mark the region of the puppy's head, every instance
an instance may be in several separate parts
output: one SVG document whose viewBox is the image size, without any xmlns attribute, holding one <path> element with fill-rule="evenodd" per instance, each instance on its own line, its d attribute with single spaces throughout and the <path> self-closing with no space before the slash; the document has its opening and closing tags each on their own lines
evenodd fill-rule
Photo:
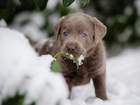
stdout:
<svg viewBox="0 0 140 105">
<path fill-rule="evenodd" d="M 67 51 L 71 53 L 77 57 L 78 59 L 80 56 L 81 55 L 86 56 L 87 52 L 90 50 L 99 43 L 100 39 L 101 41 L 104 36 L 105 36 L 106 32 L 106 27 L 98 20 L 94 17 L 92 17 L 88 15 L 81 13 L 75 13 L 66 16 L 60 19 L 56 25 L 54 27 L 54 31 L 55 35 L 60 42 L 61 44 L 61 50 L 62 52 Z"/>
</svg>

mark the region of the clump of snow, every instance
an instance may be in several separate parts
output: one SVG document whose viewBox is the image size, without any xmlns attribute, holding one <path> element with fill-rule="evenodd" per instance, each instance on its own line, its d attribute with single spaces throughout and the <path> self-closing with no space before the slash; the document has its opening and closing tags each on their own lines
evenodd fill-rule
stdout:
<svg viewBox="0 0 140 105">
<path fill-rule="evenodd" d="M 57 23 L 60 18 L 59 13 L 52 13 L 54 14 L 50 14 L 49 17 L 49 21 L 53 23 L 53 25 Z"/>
<path fill-rule="evenodd" d="M 45 20 L 42 14 L 37 12 L 32 13 L 28 12 L 23 12 L 19 14 L 14 18 L 14 19 L 11 25 L 8 26 L 11 28 L 17 30 L 23 33 L 31 39 L 35 41 L 38 41 L 45 38 L 47 35 L 48 34 L 44 31 L 40 30 L 40 26 L 41 27 L 44 25 L 45 21 Z"/>
<path fill-rule="evenodd" d="M 55 40 L 51 39 L 49 40 L 48 41 L 48 46 L 46 46 L 46 51 L 48 52 L 50 48 L 52 48 L 54 45 Z M 46 40 L 46 42 L 47 42 L 47 41 Z"/>
<path fill-rule="evenodd" d="M 59 1 L 60 0 L 49 0 L 46 7 L 47 8 L 51 10 L 55 8 L 53 7 L 57 7 L 56 6 Z"/>
<path fill-rule="evenodd" d="M 35 25 L 29 23 L 29 24 L 26 25 L 22 27 L 21 32 L 22 32 L 27 36 L 31 38 L 32 40 L 37 41 L 38 41 L 45 38 L 46 37 L 46 33 L 42 31 Z M 19 30 L 20 30 L 20 29 L 19 28 Z"/>
<path fill-rule="evenodd" d="M 7 24 L 4 19 L 1 19 L 0 22 L 0 27 L 7 27 Z"/>
<path fill-rule="evenodd" d="M 74 58 L 72 54 L 70 54 L 70 59 L 73 59 Z"/>
<path fill-rule="evenodd" d="M 135 0 L 134 5 L 136 6 L 138 14 L 140 15 L 140 1 L 139 0 Z"/>
<path fill-rule="evenodd" d="M 40 57 L 38 57 L 36 52 L 34 50 L 30 45 L 28 40 L 26 39 L 22 33 L 12 30 L 8 28 L 0 28 L 1 35 L 0 36 L 0 50 L 1 48 L 0 55 L 0 102 L 7 97 L 12 96 L 19 90 L 20 94 L 26 93 L 25 105 L 26 104 L 30 104 L 28 103 L 36 101 L 36 105 L 55 105 L 62 100 L 66 99 L 68 95 L 68 91 L 67 86 L 64 79 L 62 75 L 58 73 L 51 72 L 50 67 L 53 60 L 53 57 L 50 55 L 44 55 Z"/>
<path fill-rule="evenodd" d="M 83 63 L 82 60 L 84 60 L 84 56 L 82 55 L 78 58 L 79 64 L 80 65 L 84 64 Z"/>
<path fill-rule="evenodd" d="M 56 41 L 51 39 L 49 41 L 49 46 L 48 44 L 49 48 L 53 47 L 54 44 L 52 44 Z"/>
<path fill-rule="evenodd" d="M 67 56 L 72 60 L 73 60 L 74 56 L 72 54 L 66 53 Z M 64 58 L 66 61 L 67 59 L 66 57 L 66 59 Z"/>
<path fill-rule="evenodd" d="M 45 20 L 41 13 L 37 12 L 30 13 L 31 12 L 26 11 L 19 14 L 14 18 L 13 23 L 14 23 L 13 25 L 15 26 L 15 25 L 19 25 L 20 26 L 22 22 L 27 21 L 27 20 L 30 21 L 31 23 L 39 27 L 41 27 L 42 25 L 44 25 Z M 14 25 L 14 24 L 16 24 Z"/>
<path fill-rule="evenodd" d="M 41 27 L 44 25 L 45 21 L 45 20 L 41 13 L 37 12 L 38 13 L 32 13 L 29 18 L 31 21 L 31 22 L 35 24 L 36 26 Z"/>
<path fill-rule="evenodd" d="M 66 55 L 69 55 L 67 52 Z"/>
</svg>

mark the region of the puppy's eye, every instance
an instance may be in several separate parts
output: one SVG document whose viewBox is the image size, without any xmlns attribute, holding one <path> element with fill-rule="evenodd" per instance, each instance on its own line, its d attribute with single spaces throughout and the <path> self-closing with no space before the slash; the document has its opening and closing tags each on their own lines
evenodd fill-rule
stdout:
<svg viewBox="0 0 140 105">
<path fill-rule="evenodd" d="M 68 35 L 67 32 L 62 33 L 66 36 Z"/>
<path fill-rule="evenodd" d="M 88 36 L 84 33 L 81 35 L 84 37 Z"/>
</svg>

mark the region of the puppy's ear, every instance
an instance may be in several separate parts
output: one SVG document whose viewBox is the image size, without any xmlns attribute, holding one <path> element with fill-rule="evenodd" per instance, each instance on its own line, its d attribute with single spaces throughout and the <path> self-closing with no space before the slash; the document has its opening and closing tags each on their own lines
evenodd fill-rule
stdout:
<svg viewBox="0 0 140 105">
<path fill-rule="evenodd" d="M 102 40 L 102 39 L 105 35 L 107 30 L 105 25 L 98 20 L 97 18 L 93 17 L 92 22 L 93 20 L 94 28 L 94 37 L 96 45 L 100 40 Z"/>
<path fill-rule="evenodd" d="M 54 26 L 53 28 L 54 30 L 55 38 L 56 36 L 57 40 L 60 33 L 61 29 L 61 24 L 62 20 L 66 17 L 62 17 Z"/>
</svg>

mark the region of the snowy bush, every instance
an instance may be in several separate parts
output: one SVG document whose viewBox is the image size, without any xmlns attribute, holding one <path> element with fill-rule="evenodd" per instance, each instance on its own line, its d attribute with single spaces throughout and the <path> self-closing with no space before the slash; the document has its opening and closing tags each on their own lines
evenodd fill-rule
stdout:
<svg viewBox="0 0 140 105">
<path fill-rule="evenodd" d="M 52 56 L 48 55 L 46 55 L 39 57 L 32 47 L 30 46 L 29 42 L 24 36 L 22 33 L 12 30 L 8 28 L 0 28 L 0 50 L 1 48 L 0 55 L 0 102 L 2 105 L 2 102 L 10 97 L 14 97 L 17 93 L 21 96 L 25 94 L 25 97 L 24 104 L 30 104 L 34 101 L 36 105 L 55 105 L 61 103 L 62 100 L 68 97 L 68 91 L 67 86 L 63 77 L 61 74 L 51 72 L 50 68 L 52 60 L 53 60 Z"/>
</svg>

